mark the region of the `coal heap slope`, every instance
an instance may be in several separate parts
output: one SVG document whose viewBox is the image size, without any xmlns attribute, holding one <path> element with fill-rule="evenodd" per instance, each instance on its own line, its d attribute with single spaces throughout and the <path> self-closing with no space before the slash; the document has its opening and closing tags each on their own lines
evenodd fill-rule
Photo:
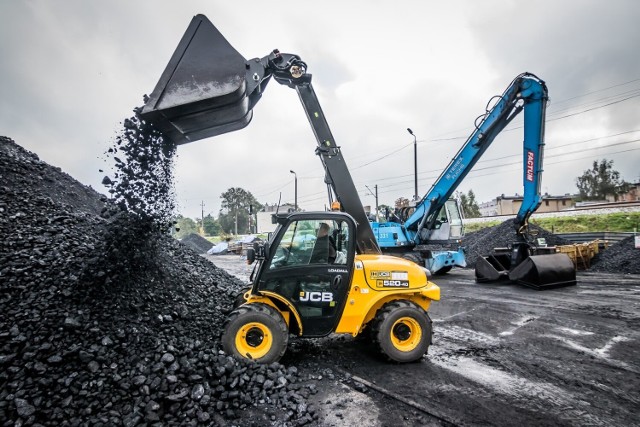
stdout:
<svg viewBox="0 0 640 427">
<path fill-rule="evenodd" d="M 494 248 L 504 248 L 517 241 L 516 229 L 514 224 L 514 220 L 510 219 L 496 226 L 488 227 L 466 235 L 463 239 L 462 243 L 466 252 L 466 259 L 468 267 L 474 268 L 477 261 L 478 257 L 486 256 L 490 254 Z M 544 238 L 547 245 L 562 245 L 571 244 L 570 242 L 534 224 L 530 224 L 529 228 L 532 233 L 536 233 L 538 238 Z"/>
<path fill-rule="evenodd" d="M 635 248 L 635 236 L 630 236 L 601 251 L 594 259 L 590 270 L 598 272 L 626 274 L 640 274 L 640 249 Z"/>
<path fill-rule="evenodd" d="M 200 235 L 192 233 L 183 238 L 180 242 L 190 247 L 198 253 L 203 254 L 205 253 L 215 245 Z"/>
<path fill-rule="evenodd" d="M 166 234 L 150 233 L 142 244 L 136 243 L 137 221 L 112 207 L 107 199 L 77 182 L 5 137 L 0 137 L 0 362 L 0 426 L 13 425 L 228 425 L 228 420 L 252 414 L 251 423 L 266 424 L 273 419 L 302 425 L 314 419 L 304 400 L 312 390 L 299 384 L 296 367 L 239 362 L 221 352 L 218 341 L 224 314 L 242 284 Z M 131 237 L 124 245 L 116 243 L 125 236 Z"/>
</svg>

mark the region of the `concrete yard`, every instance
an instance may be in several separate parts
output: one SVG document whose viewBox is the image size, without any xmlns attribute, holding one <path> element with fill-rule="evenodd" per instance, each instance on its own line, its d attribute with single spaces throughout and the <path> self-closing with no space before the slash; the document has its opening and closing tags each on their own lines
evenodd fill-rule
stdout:
<svg viewBox="0 0 640 427">
<path fill-rule="evenodd" d="M 602 425 L 621 426 L 640 425 L 636 413 L 640 403 L 640 276 L 586 273 L 578 273 L 578 286 L 552 290 L 537 291 L 514 284 L 480 285 L 475 283 L 473 270 L 457 270 L 433 279 L 442 289 L 442 301 L 433 303 L 430 312 L 434 325 L 434 341 L 427 356 L 417 363 L 400 365 L 386 363 L 379 359 L 364 340 L 334 335 L 320 340 L 291 340 L 283 364 L 294 363 L 314 378 L 320 378 L 316 400 L 325 415 L 323 425 L 342 425 L 356 421 L 360 426 L 461 425 Z M 213 263 L 245 279 L 250 270 L 238 256 L 212 257 Z"/>
</svg>

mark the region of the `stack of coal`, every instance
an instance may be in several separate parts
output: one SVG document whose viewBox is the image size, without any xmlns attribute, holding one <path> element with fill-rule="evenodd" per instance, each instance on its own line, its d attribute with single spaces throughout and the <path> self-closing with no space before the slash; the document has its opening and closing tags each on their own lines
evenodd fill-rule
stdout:
<svg viewBox="0 0 640 427">
<path fill-rule="evenodd" d="M 204 254 L 214 246 L 210 241 L 199 235 L 194 233 L 191 233 L 180 240 L 184 244 L 190 247 L 198 253 L 200 254 Z"/>
<path fill-rule="evenodd" d="M 610 273 L 627 274 L 640 274 L 640 249 L 635 247 L 635 236 L 630 236 L 618 242 L 603 250 L 593 259 L 590 271 Z"/>
<path fill-rule="evenodd" d="M 314 384 L 303 383 L 295 368 L 276 364 L 266 366 L 234 360 L 220 351 L 219 338 L 226 311 L 230 309 L 234 295 L 244 285 L 171 237 L 74 180 L 5 137 L 0 137 L 0 344 L 0 425 L 127 425 L 226 425 L 230 423 L 264 425 L 272 422 L 310 424 L 316 414 L 305 401 L 315 391 Z"/>
<path fill-rule="evenodd" d="M 513 243 L 518 241 L 514 220 L 510 219 L 505 221 L 498 225 L 493 227 L 488 227 L 466 235 L 463 240 L 463 245 L 466 252 L 467 267 L 474 268 L 478 257 L 486 256 L 490 254 L 494 248 L 506 248 Z M 570 242 L 534 224 L 529 224 L 529 231 L 539 239 L 544 239 L 546 244 L 550 246 L 571 244 Z"/>
</svg>

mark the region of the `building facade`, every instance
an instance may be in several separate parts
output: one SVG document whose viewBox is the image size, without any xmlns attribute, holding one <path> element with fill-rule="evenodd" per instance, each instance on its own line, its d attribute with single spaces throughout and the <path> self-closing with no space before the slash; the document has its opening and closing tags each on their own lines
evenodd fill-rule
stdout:
<svg viewBox="0 0 640 427">
<path fill-rule="evenodd" d="M 517 214 L 522 204 L 523 196 L 516 194 L 513 196 L 505 196 L 504 194 L 488 202 L 479 204 L 480 212 L 482 216 L 513 215 Z M 542 198 L 542 203 L 536 212 L 555 212 L 573 208 L 575 204 L 574 198 L 568 194 L 561 196 L 552 196 L 546 193 Z"/>
</svg>

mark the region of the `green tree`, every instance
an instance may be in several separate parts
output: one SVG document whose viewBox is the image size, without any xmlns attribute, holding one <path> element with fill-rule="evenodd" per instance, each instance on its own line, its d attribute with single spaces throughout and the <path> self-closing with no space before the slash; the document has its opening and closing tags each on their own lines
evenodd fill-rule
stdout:
<svg viewBox="0 0 640 427">
<path fill-rule="evenodd" d="M 394 219 L 392 218 L 393 208 L 389 206 L 384 204 L 380 204 L 378 207 L 379 216 L 379 220 L 382 224 L 383 223 L 388 221 L 387 216 L 389 217 L 389 221 L 390 220 Z"/>
<path fill-rule="evenodd" d="M 462 192 L 456 192 L 456 196 L 460 199 L 460 201 L 464 214 L 466 218 L 476 218 L 481 217 L 480 209 L 476 201 L 474 192 L 470 189 L 466 195 Z"/>
<path fill-rule="evenodd" d="M 602 200 L 606 199 L 608 195 L 612 195 L 617 202 L 619 194 L 626 192 L 629 184 L 620 178 L 620 173 L 613 169 L 613 160 L 602 159 L 602 162 L 594 161 L 592 168 L 584 171 L 583 175 L 576 178 L 576 184 L 579 191 L 580 198 L 584 200 Z"/>
<path fill-rule="evenodd" d="M 401 197 L 395 200 L 395 208 L 397 208 L 408 207 L 410 202 L 409 199 L 402 197 Z"/>
<path fill-rule="evenodd" d="M 250 233 L 250 209 L 252 209 L 251 218 L 251 226 L 255 227 L 255 215 L 261 205 L 251 193 L 241 188 L 236 188 L 229 189 L 221 195 L 222 203 L 218 221 L 222 229 L 227 233 L 240 234 Z"/>
<path fill-rule="evenodd" d="M 219 235 L 219 234 L 222 229 L 219 223 L 213 216 L 209 215 L 204 217 L 203 224 L 203 229 L 206 235 L 213 236 Z"/>
<path fill-rule="evenodd" d="M 198 232 L 198 228 L 196 223 L 193 219 L 185 217 L 179 215 L 176 220 L 175 228 L 176 232 L 174 236 L 178 239 L 181 239 L 185 237 L 190 234 Z"/>
</svg>

